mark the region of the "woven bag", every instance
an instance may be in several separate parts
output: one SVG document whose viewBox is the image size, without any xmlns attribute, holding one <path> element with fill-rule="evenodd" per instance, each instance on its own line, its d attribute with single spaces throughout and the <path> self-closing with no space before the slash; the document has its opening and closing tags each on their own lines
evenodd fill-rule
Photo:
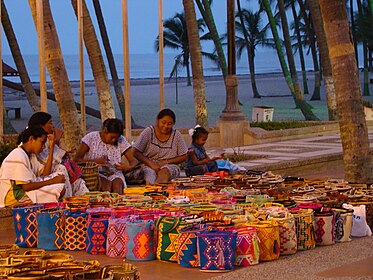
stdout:
<svg viewBox="0 0 373 280">
<path fill-rule="evenodd" d="M 295 220 L 294 216 L 290 213 L 285 213 L 277 214 L 273 213 L 268 216 L 269 220 L 274 220 L 278 223 L 279 227 L 280 241 L 280 255 L 284 255 L 295 254 L 297 251 L 297 236 L 296 231 Z"/>
<path fill-rule="evenodd" d="M 334 238 L 336 242 L 345 242 L 350 241 L 352 240 L 350 236 L 351 234 L 353 218 L 352 216 L 353 214 L 353 209 L 333 208 L 332 209 L 334 212 L 335 216 L 334 233 Z"/>
<path fill-rule="evenodd" d="M 94 162 L 81 162 L 77 164 L 80 168 L 82 172 L 82 178 L 86 183 L 87 188 L 91 191 L 97 191 L 100 189 L 99 168 L 98 164 Z"/>
<path fill-rule="evenodd" d="M 334 223 L 335 223 L 333 211 L 329 208 L 321 208 L 320 211 L 316 211 L 314 214 L 315 224 L 315 237 L 316 245 L 331 245 L 335 243 L 334 236 Z"/>
<path fill-rule="evenodd" d="M 127 250 L 126 259 L 134 261 L 147 261 L 156 259 L 155 255 L 155 251 L 156 247 L 154 243 L 154 220 L 134 220 L 132 221 L 128 221 L 126 225 L 125 232 L 128 238 L 126 245 L 126 252 Z"/>
<path fill-rule="evenodd" d="M 237 266 L 250 266 L 255 265 L 259 263 L 259 239 L 257 235 L 256 228 L 254 227 L 243 227 L 235 229 L 237 232 L 236 250 L 235 255 L 235 260 L 234 264 Z"/>
<path fill-rule="evenodd" d="M 109 257 L 119 257 L 123 258 L 126 256 L 127 252 L 126 244 L 128 240 L 128 237 L 125 230 L 130 217 L 117 217 L 112 212 L 112 216 L 108 220 L 107 240 L 106 247 L 106 255 Z"/>
<path fill-rule="evenodd" d="M 280 244 L 279 227 L 277 221 L 254 221 L 256 222 L 251 222 L 246 225 L 255 227 L 257 232 L 258 237 L 260 241 L 259 244 L 259 261 L 270 261 L 278 259 L 280 255 Z"/>
<path fill-rule="evenodd" d="M 156 255 L 157 259 L 164 261 L 171 262 L 177 262 L 178 257 L 177 256 L 177 247 L 178 243 L 179 228 L 181 221 L 181 219 L 177 217 L 171 217 L 163 216 L 165 217 L 160 217 L 156 220 L 155 227 L 157 231 L 157 238 L 158 242 L 157 246 Z"/>
<path fill-rule="evenodd" d="M 206 231 L 198 234 L 198 256 L 200 263 L 200 270 L 205 271 L 210 271 L 221 272 L 233 270 L 234 266 L 234 258 L 236 247 L 237 232 L 233 231 Z"/>
<path fill-rule="evenodd" d="M 307 250 L 314 249 L 316 244 L 315 239 L 314 213 L 313 209 L 300 209 L 298 210 L 293 210 L 291 211 L 294 216 L 296 222 L 297 244 L 298 250 Z"/>
<path fill-rule="evenodd" d="M 108 230 L 108 220 L 110 216 L 110 210 L 99 209 L 99 211 L 95 211 L 88 214 L 87 224 L 86 247 L 86 251 L 87 253 L 96 255 L 101 254 L 105 254 L 106 252 L 107 228 Z"/>
<path fill-rule="evenodd" d="M 47 250 L 60 250 L 64 249 L 65 243 L 65 217 L 63 214 L 63 210 L 54 208 L 40 209 L 37 213 L 38 235 L 37 247 Z"/>
<path fill-rule="evenodd" d="M 29 248 L 36 247 L 37 243 L 37 234 L 38 230 L 37 225 L 36 214 L 38 210 L 44 207 L 42 204 L 34 204 L 32 205 L 16 206 L 12 208 L 12 212 L 14 224 L 16 239 L 15 244 L 20 247 Z"/>
<path fill-rule="evenodd" d="M 181 228 L 178 239 L 177 253 L 178 257 L 178 261 L 177 261 L 180 266 L 191 268 L 195 267 L 199 267 L 199 263 L 197 247 L 197 237 L 200 232 L 205 228 L 205 225 L 202 224 L 198 225 L 191 225 Z"/>
<path fill-rule="evenodd" d="M 73 211 L 69 210 L 64 210 L 65 220 L 65 250 L 85 250 L 86 248 L 87 214 L 84 210 L 77 210 Z"/>
</svg>

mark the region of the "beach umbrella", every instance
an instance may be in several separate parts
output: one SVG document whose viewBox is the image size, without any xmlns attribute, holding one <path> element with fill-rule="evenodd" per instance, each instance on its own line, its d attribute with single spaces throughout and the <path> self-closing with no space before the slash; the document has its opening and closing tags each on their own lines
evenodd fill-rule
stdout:
<svg viewBox="0 0 373 280">
<path fill-rule="evenodd" d="M 158 0 L 158 20 L 159 40 L 159 67 L 160 97 L 160 109 L 161 111 L 164 107 L 164 56 L 163 49 L 164 51 L 163 32 L 163 7 L 162 0 Z"/>
<path fill-rule="evenodd" d="M 128 13 L 127 0 L 122 0 L 122 18 L 123 40 L 123 46 L 124 68 L 124 74 L 125 102 L 125 134 L 127 141 L 131 141 L 132 136 L 131 127 L 131 117 L 130 94 L 130 80 L 129 53 L 128 30 Z"/>
<path fill-rule="evenodd" d="M 83 136 L 86 132 L 86 121 L 85 100 L 85 90 L 84 69 L 84 59 L 83 38 L 83 15 L 82 0 L 78 0 L 77 3 L 77 7 L 78 29 L 78 38 L 79 58 L 80 80 L 80 99 L 81 121 L 81 126 L 83 134 Z"/>
<path fill-rule="evenodd" d="M 40 95 L 41 107 L 41 111 L 46 112 L 48 112 L 47 103 L 46 80 L 46 68 L 45 63 L 44 40 L 44 25 L 43 4 L 44 0 L 36 0 L 37 22 L 38 44 L 39 69 L 40 85 Z"/>
</svg>

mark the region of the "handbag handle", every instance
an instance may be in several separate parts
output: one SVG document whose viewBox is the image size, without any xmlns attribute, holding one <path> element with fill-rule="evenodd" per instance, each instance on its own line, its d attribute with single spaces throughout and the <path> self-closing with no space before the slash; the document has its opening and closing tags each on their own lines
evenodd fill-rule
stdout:
<svg viewBox="0 0 373 280">
<path fill-rule="evenodd" d="M 159 229 L 161 222 L 169 222 L 167 221 L 168 219 L 171 223 L 170 219 L 171 220 L 173 221 L 173 225 L 168 229 L 161 232 L 166 233 L 168 233 L 172 231 L 180 225 L 181 221 L 181 219 L 177 217 L 172 217 L 162 216 L 157 219 L 155 226 L 158 231 L 159 231 Z"/>
</svg>

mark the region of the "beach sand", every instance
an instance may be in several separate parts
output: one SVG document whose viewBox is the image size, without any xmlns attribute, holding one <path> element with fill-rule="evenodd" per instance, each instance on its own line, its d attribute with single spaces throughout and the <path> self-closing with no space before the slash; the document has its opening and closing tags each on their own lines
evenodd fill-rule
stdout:
<svg viewBox="0 0 373 280">
<path fill-rule="evenodd" d="M 268 106 L 274 108 L 273 121 L 305 120 L 299 109 L 295 109 L 293 98 L 281 73 L 273 73 L 271 74 L 257 74 L 257 88 L 263 97 L 259 99 L 253 98 L 250 80 L 248 76 L 239 76 L 238 95 L 239 99 L 242 104 L 241 108 L 248 121 L 251 121 L 251 114 L 252 106 Z M 160 108 L 159 101 L 159 79 L 133 79 L 131 83 L 130 93 L 131 97 L 131 113 L 137 125 L 145 127 L 154 123 Z M 176 128 L 190 128 L 195 126 L 193 87 L 187 85 L 185 78 L 179 78 L 176 86 L 176 80 L 165 80 L 164 89 L 165 107 L 170 108 L 176 113 Z M 218 77 L 205 77 L 205 86 L 208 115 L 209 127 L 215 127 L 220 115 L 224 109 L 226 94 L 223 79 Z M 14 112 L 9 112 L 10 119 L 15 129 L 19 132 L 24 129 L 29 118 L 33 113 L 24 94 L 4 87 L 4 106 L 22 107 L 21 119 L 14 119 Z M 327 108 L 324 87 L 321 86 L 321 101 L 309 101 L 316 116 L 321 120 L 327 120 Z M 98 101 L 94 81 L 86 81 L 85 85 L 86 101 L 87 106 L 98 109 Z M 53 117 L 54 123 L 60 127 L 59 115 L 56 103 L 48 100 L 48 111 Z M 101 120 L 87 115 L 87 131 L 101 129 Z M 314 84 L 314 76 L 312 72 L 308 72 L 308 85 L 310 94 L 304 96 L 307 101 L 311 98 Z M 79 81 L 72 81 L 71 86 L 75 100 L 79 103 Z M 120 118 L 120 112 L 112 87 L 112 93 L 117 117 Z M 52 91 L 52 86 L 49 82 L 47 86 L 48 91 Z M 370 96 L 366 100 L 373 101 Z M 13 78 L 16 83 L 20 81 Z M 35 89 L 39 85 L 35 83 Z"/>
</svg>

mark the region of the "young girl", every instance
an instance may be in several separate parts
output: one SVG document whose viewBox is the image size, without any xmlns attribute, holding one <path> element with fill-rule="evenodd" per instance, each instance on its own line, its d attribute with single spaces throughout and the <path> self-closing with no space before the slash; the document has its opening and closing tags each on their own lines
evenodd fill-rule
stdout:
<svg viewBox="0 0 373 280">
<path fill-rule="evenodd" d="M 36 158 L 36 155 L 40 154 L 44 148 L 47 137 L 46 132 L 40 127 L 29 127 L 21 133 L 19 139 L 22 143 L 10 153 L 4 160 L 0 169 L 0 207 L 9 206 L 13 206 L 22 203 L 33 203 L 56 202 L 65 193 L 64 181 L 65 183 L 65 177 L 59 173 L 51 173 L 53 157 L 54 135 L 49 135 L 50 146 L 49 155 L 45 165 L 41 164 Z"/>
<path fill-rule="evenodd" d="M 204 147 L 208 137 L 208 132 L 205 128 L 198 126 L 194 127 L 196 128 L 190 130 L 189 133 L 192 137 L 192 143 L 188 149 L 188 158 L 187 156 L 185 171 L 187 176 L 202 175 L 208 172 L 213 172 L 218 171 L 218 167 L 216 161 L 220 157 L 209 158 Z"/>
<path fill-rule="evenodd" d="M 59 129 L 54 127 L 51 115 L 45 112 L 35 112 L 30 118 L 28 124 L 29 127 L 40 127 L 49 135 L 53 135 L 54 137 L 53 157 L 52 166 L 52 172 L 58 172 L 64 175 L 66 179 L 65 183 L 65 187 L 66 191 L 64 197 L 68 197 L 82 195 L 90 191 L 86 186 L 85 181 L 77 176 L 68 176 L 70 175 L 66 167 L 71 167 L 74 163 L 68 158 L 65 150 L 60 147 L 60 142 L 63 135 L 63 131 Z M 38 160 L 41 164 L 45 164 L 49 156 L 50 144 L 48 138 L 47 139 L 45 147 L 41 153 L 36 156 Z"/>
</svg>

